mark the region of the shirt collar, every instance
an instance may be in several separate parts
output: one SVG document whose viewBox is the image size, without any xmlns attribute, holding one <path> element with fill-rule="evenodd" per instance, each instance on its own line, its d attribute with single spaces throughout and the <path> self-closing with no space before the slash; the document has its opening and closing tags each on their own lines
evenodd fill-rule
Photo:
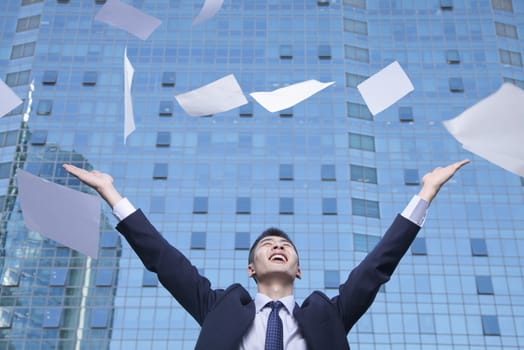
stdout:
<svg viewBox="0 0 524 350">
<path fill-rule="evenodd" d="M 268 302 L 272 301 L 272 299 L 266 295 L 261 293 L 257 293 L 254 300 L 256 309 L 256 312 L 260 312 Z M 294 295 L 290 295 L 283 298 L 279 299 L 284 305 L 289 314 L 292 314 L 295 304 Z"/>
</svg>

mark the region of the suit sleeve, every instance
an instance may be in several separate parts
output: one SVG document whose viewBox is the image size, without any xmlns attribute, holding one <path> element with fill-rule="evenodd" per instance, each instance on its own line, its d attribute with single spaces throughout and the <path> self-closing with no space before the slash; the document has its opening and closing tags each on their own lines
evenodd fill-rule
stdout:
<svg viewBox="0 0 524 350">
<path fill-rule="evenodd" d="M 125 238 L 148 270 L 156 273 L 161 283 L 173 296 L 195 319 L 201 325 L 211 307 L 223 290 L 213 290 L 208 279 L 200 275 L 196 267 L 177 249 L 167 242 L 139 209 L 119 223 L 116 228 Z"/>
<path fill-rule="evenodd" d="M 421 227 L 398 214 L 394 221 L 374 249 L 362 260 L 360 264 L 353 269 L 345 283 L 340 286 L 338 296 L 333 298 L 332 301 L 336 306 L 342 318 L 346 332 L 348 332 L 358 320 L 367 310 L 374 300 L 381 285 L 388 281 L 396 268 L 401 259 L 409 248 Z"/>
</svg>

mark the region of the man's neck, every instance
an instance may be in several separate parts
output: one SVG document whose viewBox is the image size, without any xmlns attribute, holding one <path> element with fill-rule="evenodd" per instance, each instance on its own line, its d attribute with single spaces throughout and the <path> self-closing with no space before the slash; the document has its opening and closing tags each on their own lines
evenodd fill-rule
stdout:
<svg viewBox="0 0 524 350">
<path fill-rule="evenodd" d="M 258 292 L 268 296 L 273 300 L 277 300 L 282 298 L 293 294 L 293 285 L 283 285 L 279 283 L 258 283 Z"/>
</svg>

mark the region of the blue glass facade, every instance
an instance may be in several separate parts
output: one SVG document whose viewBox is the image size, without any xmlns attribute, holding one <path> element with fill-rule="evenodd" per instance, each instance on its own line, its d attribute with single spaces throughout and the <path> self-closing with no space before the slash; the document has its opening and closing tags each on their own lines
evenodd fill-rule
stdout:
<svg viewBox="0 0 524 350">
<path fill-rule="evenodd" d="M 226 1 L 217 16 L 201 25 L 190 26 L 203 2 L 186 0 L 134 0 L 126 2 L 162 20 L 162 24 L 146 42 L 93 19 L 104 0 L 3 0 L 0 15 L 0 76 L 26 103 L 0 120 L 0 197 L 3 209 L 1 230 L 0 349 L 193 349 L 200 328 L 158 283 L 113 228 L 117 224 L 106 205 L 103 214 L 99 259 L 90 259 L 26 230 L 16 196 L 16 167 L 73 188 L 89 191 L 60 170 L 65 161 L 111 173 L 117 188 L 146 213 L 160 232 L 186 255 L 219 288 L 238 281 L 256 293 L 255 283 L 247 278 L 247 248 L 256 235 L 271 225 L 288 231 L 300 251 L 303 279 L 295 283 L 298 302 L 316 288 L 335 296 L 338 285 L 374 245 L 395 216 L 418 190 L 424 172 L 466 157 L 473 160 L 447 184 L 431 207 L 426 224 L 390 282 L 382 289 L 370 310 L 349 334 L 350 343 L 357 349 L 519 349 L 524 347 L 524 205 L 523 179 L 463 150 L 441 124 L 496 90 L 505 80 L 524 88 L 523 62 L 524 2 L 517 0 L 258 0 Z M 187 117 L 173 97 L 233 73 L 245 92 L 267 91 L 305 80 L 336 81 L 333 86 L 286 111 L 270 114 L 255 102 L 228 112 L 201 118 Z M 397 59 L 415 85 L 415 91 L 373 118 L 355 85 Z M 125 47 L 136 72 L 132 90 L 137 130 L 124 142 L 123 52 Z"/>
</svg>

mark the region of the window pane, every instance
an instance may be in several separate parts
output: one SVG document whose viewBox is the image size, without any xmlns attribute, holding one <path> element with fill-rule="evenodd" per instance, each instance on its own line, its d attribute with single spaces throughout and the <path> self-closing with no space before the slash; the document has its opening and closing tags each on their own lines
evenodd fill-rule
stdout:
<svg viewBox="0 0 524 350">
<path fill-rule="evenodd" d="M 49 283 L 49 286 L 61 286 L 59 287 L 65 286 L 68 273 L 68 269 L 56 269 L 52 271 L 51 271 Z"/>
<path fill-rule="evenodd" d="M 208 198 L 206 197 L 195 197 L 193 201 L 193 213 L 196 214 L 204 214 L 208 212 Z"/>
<path fill-rule="evenodd" d="M 293 117 L 293 109 L 292 107 L 280 111 L 279 113 L 280 117 L 287 118 Z"/>
<path fill-rule="evenodd" d="M 420 332 L 423 334 L 435 334 L 435 325 L 434 316 L 431 314 L 419 314 L 418 317 Z"/>
<path fill-rule="evenodd" d="M 191 249 L 205 249 L 206 247 L 206 232 L 192 232 L 191 237 Z"/>
<path fill-rule="evenodd" d="M 62 309 L 60 308 L 53 308 L 46 310 L 44 313 L 44 317 L 42 325 L 43 328 L 58 328 L 60 324 Z"/>
<path fill-rule="evenodd" d="M 279 214 L 285 215 L 289 215 L 294 213 L 294 199 L 285 197 L 279 199 Z"/>
<path fill-rule="evenodd" d="M 239 214 L 250 214 L 251 210 L 251 199 L 248 197 L 238 197 L 236 200 L 236 213 Z"/>
<path fill-rule="evenodd" d="M 171 87 L 175 86 L 176 78 L 176 73 L 174 72 L 163 72 L 162 79 L 162 86 L 167 87 Z"/>
<path fill-rule="evenodd" d="M 105 309 L 92 309 L 91 316 L 90 327 L 93 328 L 105 328 L 107 327 L 109 310 Z"/>
<path fill-rule="evenodd" d="M 251 102 L 248 103 L 239 107 L 239 116 L 242 117 L 252 117 L 253 115 L 253 103 Z"/>
<path fill-rule="evenodd" d="M 292 45 L 280 45 L 279 50 L 279 54 L 281 59 L 292 59 L 293 57 L 292 49 Z"/>
<path fill-rule="evenodd" d="M 340 274 L 338 270 L 325 270 L 324 273 L 324 287 L 327 289 L 337 289 L 340 285 Z"/>
<path fill-rule="evenodd" d="M 346 45 L 344 46 L 345 52 L 345 58 L 348 59 L 364 62 L 369 62 L 369 51 L 367 48 L 363 48 L 350 45 Z"/>
<path fill-rule="evenodd" d="M 399 107 L 398 111 L 399 113 L 399 120 L 402 122 L 410 122 L 414 120 L 413 115 L 412 107 L 409 107 L 405 106 L 403 107 Z"/>
<path fill-rule="evenodd" d="M 495 22 L 495 27 L 497 36 L 502 36 L 514 39 L 518 39 L 518 32 L 516 26 L 499 22 Z"/>
<path fill-rule="evenodd" d="M 163 196 L 152 196 L 150 200 L 150 212 L 153 213 L 163 213 L 165 210 L 165 197 Z"/>
<path fill-rule="evenodd" d="M 417 237 L 413 242 L 411 246 L 411 253 L 414 255 L 427 255 L 426 243 L 425 238 Z"/>
<path fill-rule="evenodd" d="M 11 328 L 12 325 L 13 311 L 5 307 L 0 307 L 0 329 L 6 329 Z"/>
<path fill-rule="evenodd" d="M 33 56 L 34 54 L 35 42 L 29 42 L 31 43 L 26 43 L 13 46 L 12 49 L 10 58 L 12 59 L 16 59 Z"/>
<path fill-rule="evenodd" d="M 2 162 L 4 163 L 0 163 L 0 179 L 2 179 L 9 178 L 11 173 L 12 163 L 13 162 Z"/>
<path fill-rule="evenodd" d="M 353 133 L 350 132 L 348 135 L 349 137 L 349 147 L 354 149 L 358 149 L 375 152 L 374 140 L 374 137 L 372 136 Z"/>
<path fill-rule="evenodd" d="M 349 32 L 355 33 L 357 34 L 368 35 L 368 31 L 367 22 L 352 19 L 346 18 L 344 18 L 344 31 Z"/>
<path fill-rule="evenodd" d="M 10 73 L 9 72 L 6 76 L 6 84 L 11 87 L 19 86 L 21 85 L 28 84 L 29 82 L 31 71 L 29 70 L 24 70 L 26 71 L 22 71 Z"/>
<path fill-rule="evenodd" d="M 368 0 L 343 0 L 343 4 L 349 6 L 364 9 L 366 9 L 366 1 Z"/>
<path fill-rule="evenodd" d="M 169 147 L 171 142 L 171 133 L 167 131 L 159 131 L 158 133 L 157 131 L 156 146 L 159 147 Z"/>
<path fill-rule="evenodd" d="M 119 236 L 116 232 L 112 231 L 106 231 L 101 233 L 100 244 L 101 248 L 115 248 L 118 246 L 119 242 Z"/>
<path fill-rule="evenodd" d="M 404 180 L 406 185 L 418 185 L 420 184 L 419 175 L 418 169 L 404 169 Z"/>
<path fill-rule="evenodd" d="M 31 137 L 31 144 L 34 145 L 45 145 L 47 140 L 47 136 L 48 134 L 47 130 L 36 130 L 32 132 Z"/>
<path fill-rule="evenodd" d="M 372 183 L 376 184 L 377 182 L 377 173 L 376 168 L 350 164 L 350 171 L 351 181 L 356 181 L 361 182 Z"/>
<path fill-rule="evenodd" d="M 379 241 L 381 237 L 364 234 L 354 233 L 353 238 L 354 250 L 357 251 L 366 252 L 370 252 L 376 245 Z"/>
<path fill-rule="evenodd" d="M 1 282 L 1 286 L 8 287 L 15 287 L 19 285 L 20 277 L 20 272 L 18 269 L 7 267 L 4 271 L 2 275 Z M 5 202 L 5 197 L 4 200 Z"/>
<path fill-rule="evenodd" d="M 440 8 L 445 10 L 449 10 L 453 9 L 453 1 L 451 0 L 440 0 Z"/>
<path fill-rule="evenodd" d="M 491 315 L 482 315 L 481 317 L 482 321 L 483 333 L 484 335 L 493 336 L 497 336 L 501 335 L 497 316 Z"/>
<path fill-rule="evenodd" d="M 379 210 L 379 205 L 377 201 L 365 200 L 366 199 L 351 198 L 352 206 L 352 214 L 358 216 L 362 216 L 378 218 L 380 217 Z"/>
<path fill-rule="evenodd" d="M 21 5 L 23 6 L 32 4 L 42 2 L 45 0 L 22 0 L 22 1 Z"/>
<path fill-rule="evenodd" d="M 57 75 L 58 75 L 57 71 L 51 71 L 47 70 L 49 71 L 45 71 L 43 75 L 42 82 L 43 85 L 55 85 L 57 81 Z"/>
<path fill-rule="evenodd" d="M 348 102 L 347 103 L 347 113 L 348 117 L 352 118 L 368 120 L 373 120 L 373 116 L 366 105 L 356 103 Z"/>
<path fill-rule="evenodd" d="M 280 164 L 279 172 L 279 176 L 280 180 L 293 180 L 294 176 L 293 171 L 293 165 L 291 164 Z"/>
<path fill-rule="evenodd" d="M 323 215 L 337 215 L 337 202 L 336 198 L 323 198 L 322 201 L 322 207 Z"/>
<path fill-rule="evenodd" d="M 462 92 L 464 91 L 464 87 L 462 78 L 456 77 L 452 77 L 454 78 L 449 78 L 449 87 L 451 92 Z"/>
<path fill-rule="evenodd" d="M 52 100 L 40 100 L 37 107 L 37 115 L 50 115 L 52 111 L 52 107 L 53 103 Z"/>
<path fill-rule="evenodd" d="M 17 25 L 16 32 L 21 32 L 36 29 L 39 27 L 40 21 L 40 15 L 35 15 L 33 16 L 21 18 L 17 21 Z"/>
<path fill-rule="evenodd" d="M 247 232 L 236 232 L 235 235 L 235 249 L 240 250 L 249 250 L 250 248 L 250 234 Z"/>
<path fill-rule="evenodd" d="M 86 86 L 92 86 L 96 85 L 97 81 L 97 75 L 98 75 L 96 71 L 85 71 L 83 77 L 83 85 Z"/>
<path fill-rule="evenodd" d="M 331 59 L 331 49 L 330 45 L 319 45 L 318 48 L 318 58 L 321 59 Z"/>
<path fill-rule="evenodd" d="M 491 278 L 490 276 L 476 276 L 476 280 L 477 292 L 479 294 L 487 294 L 489 295 L 494 294 L 494 291 Z"/>
<path fill-rule="evenodd" d="M 96 286 L 112 286 L 113 284 L 113 270 L 107 269 L 101 269 L 97 271 L 96 280 Z"/>
<path fill-rule="evenodd" d="M 335 165 L 331 164 L 323 164 L 321 167 L 321 177 L 322 181 L 336 181 L 336 172 Z"/>
<path fill-rule="evenodd" d="M 346 82 L 346 86 L 348 87 L 352 87 L 356 88 L 360 83 L 367 79 L 367 77 L 365 76 L 346 72 L 345 74 Z"/>
<path fill-rule="evenodd" d="M 158 279 L 157 274 L 146 269 L 143 270 L 142 282 L 142 286 L 145 287 L 154 287 L 158 286 Z"/>
<path fill-rule="evenodd" d="M 173 114 L 173 102 L 171 101 L 161 101 L 159 105 L 159 115 L 162 116 L 172 116 Z"/>
<path fill-rule="evenodd" d="M 488 254 L 487 247 L 486 243 L 484 239 L 474 238 L 473 237 L 470 241 L 472 255 L 475 256 L 487 256 Z"/>
<path fill-rule="evenodd" d="M 492 8 L 496 10 L 504 11 L 509 12 L 513 12 L 512 0 L 491 0 Z"/>
<path fill-rule="evenodd" d="M 153 179 L 167 179 L 168 175 L 168 164 L 166 163 L 156 163 L 154 164 L 153 175 Z"/>
</svg>

